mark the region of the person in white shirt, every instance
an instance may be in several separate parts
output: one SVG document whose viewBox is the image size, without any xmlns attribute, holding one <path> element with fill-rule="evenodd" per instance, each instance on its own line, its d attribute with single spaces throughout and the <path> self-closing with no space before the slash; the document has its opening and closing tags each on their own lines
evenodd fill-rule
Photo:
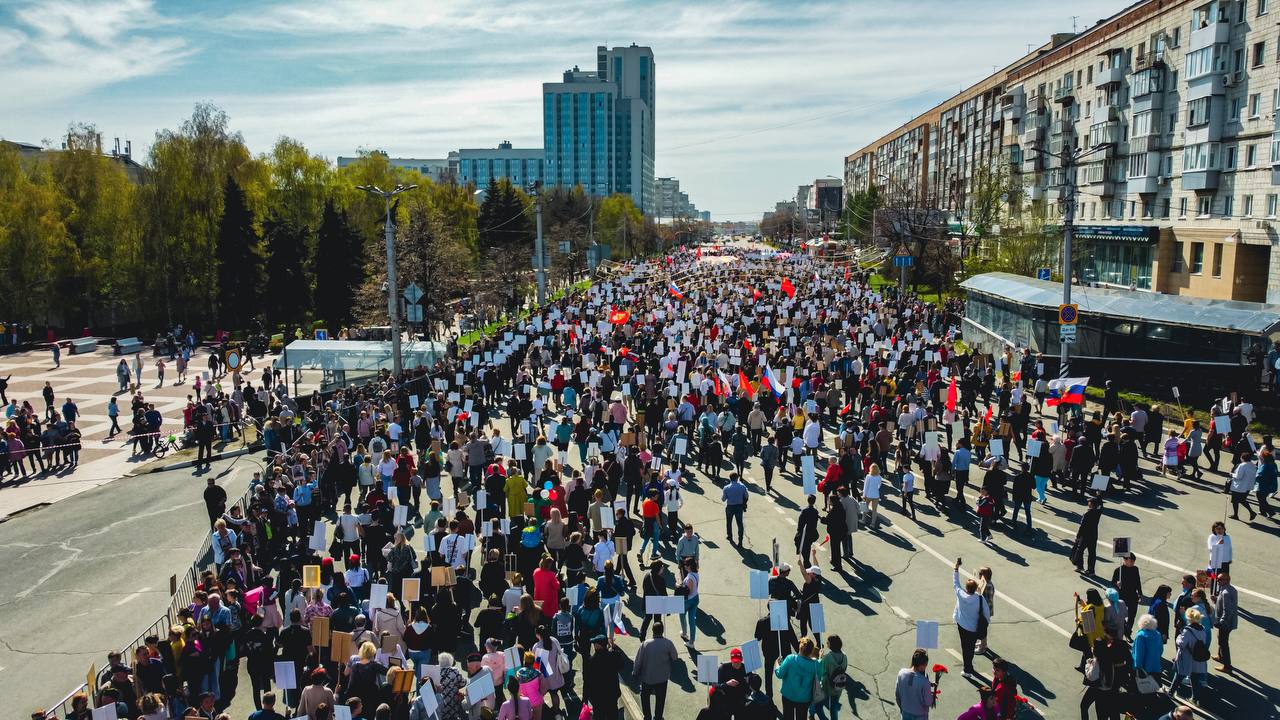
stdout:
<svg viewBox="0 0 1280 720">
<path fill-rule="evenodd" d="M 810 454 L 814 454 L 821 443 L 821 427 L 816 414 L 810 413 L 806 424 L 803 430 L 805 450 Z"/>
<path fill-rule="evenodd" d="M 306 594 L 303 589 L 301 579 L 296 578 L 292 581 L 291 590 L 284 592 L 284 606 L 282 622 L 282 627 L 287 628 L 291 626 L 291 619 L 292 611 L 296 609 L 300 613 L 304 612 L 307 605 Z"/>
<path fill-rule="evenodd" d="M 615 544 L 606 531 L 601 531 L 597 533 L 597 541 L 592 547 L 592 563 L 598 575 L 604 573 L 605 563 L 613 559 L 616 554 L 616 549 Z"/>
<path fill-rule="evenodd" d="M 360 563 L 360 555 L 353 554 L 348 557 L 347 568 L 344 574 L 345 581 L 356 599 L 367 599 L 367 588 L 370 578 L 369 573 Z"/>
<path fill-rule="evenodd" d="M 880 474 L 880 466 L 874 463 L 869 468 L 868 473 L 863 482 L 863 497 L 867 504 L 870 514 L 870 520 L 869 525 L 874 529 L 878 529 L 878 506 L 880 498 L 880 491 L 883 480 Z"/>
</svg>

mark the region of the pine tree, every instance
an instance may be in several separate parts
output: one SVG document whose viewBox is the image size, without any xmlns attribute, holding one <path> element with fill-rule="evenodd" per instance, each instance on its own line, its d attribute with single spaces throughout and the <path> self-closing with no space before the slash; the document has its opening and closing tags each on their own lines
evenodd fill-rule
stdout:
<svg viewBox="0 0 1280 720">
<path fill-rule="evenodd" d="M 265 232 L 268 257 L 266 262 L 267 280 L 263 301 L 272 321 L 295 325 L 300 324 L 310 306 L 310 292 L 309 281 L 304 271 L 309 234 L 306 228 L 289 221 L 274 218 L 266 223 Z"/>
<path fill-rule="evenodd" d="M 248 208 L 244 191 L 233 177 L 227 176 L 224 190 L 224 206 L 217 239 L 218 306 L 217 317 L 219 324 L 226 328 L 246 328 L 259 308 L 258 299 L 263 280 L 263 252 L 261 242 L 254 227 L 252 213 Z"/>
<path fill-rule="evenodd" d="M 319 229 L 313 266 L 315 278 L 315 316 L 329 324 L 330 333 L 335 337 L 338 328 L 348 324 L 353 317 L 356 293 L 365 279 L 363 250 L 361 236 L 349 219 L 345 211 L 337 209 L 331 198 L 325 204 Z"/>
</svg>

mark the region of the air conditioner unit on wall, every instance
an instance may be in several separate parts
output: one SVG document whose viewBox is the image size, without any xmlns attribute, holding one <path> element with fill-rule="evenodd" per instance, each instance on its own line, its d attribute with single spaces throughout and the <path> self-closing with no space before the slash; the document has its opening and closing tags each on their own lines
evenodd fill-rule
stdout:
<svg viewBox="0 0 1280 720">
<path fill-rule="evenodd" d="M 1228 73 L 1224 74 L 1222 78 L 1224 87 L 1231 88 L 1229 87 L 1234 87 L 1236 81 L 1235 80 L 1232 74 Z"/>
<path fill-rule="evenodd" d="M 1156 185 L 1164 185 L 1168 182 L 1168 178 L 1163 175 L 1159 175 L 1156 179 Z"/>
</svg>

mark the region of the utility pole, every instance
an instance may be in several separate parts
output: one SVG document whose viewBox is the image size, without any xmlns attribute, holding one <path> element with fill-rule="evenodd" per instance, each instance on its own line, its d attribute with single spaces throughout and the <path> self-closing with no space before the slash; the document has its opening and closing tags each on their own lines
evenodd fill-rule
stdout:
<svg viewBox="0 0 1280 720">
<path fill-rule="evenodd" d="M 1068 150 L 1063 153 L 1063 164 L 1066 187 L 1064 193 L 1066 200 L 1066 207 L 1063 225 L 1063 297 L 1062 304 L 1067 305 L 1071 304 L 1073 226 L 1075 210 L 1075 199 L 1076 189 L 1074 171 L 1078 157 L 1076 152 Z M 1069 377 L 1069 344 L 1060 340 L 1060 355 L 1059 378 Z"/>
<path fill-rule="evenodd" d="M 537 257 L 535 267 L 535 271 L 537 287 L 537 302 L 540 307 L 546 303 L 546 274 L 542 222 L 542 208 L 540 187 L 535 184 L 535 201 L 536 231 L 535 252 Z"/>
<path fill-rule="evenodd" d="M 390 191 L 384 191 L 376 186 L 357 186 L 358 189 L 383 198 L 385 207 L 384 238 L 386 247 L 387 267 L 386 293 L 387 291 L 389 321 L 392 344 L 392 358 L 394 375 L 398 378 L 402 371 L 401 340 L 399 317 L 399 293 L 396 274 L 394 242 L 394 227 L 391 215 L 391 199 L 397 195 L 417 188 L 417 184 L 408 186 L 398 185 Z"/>
</svg>

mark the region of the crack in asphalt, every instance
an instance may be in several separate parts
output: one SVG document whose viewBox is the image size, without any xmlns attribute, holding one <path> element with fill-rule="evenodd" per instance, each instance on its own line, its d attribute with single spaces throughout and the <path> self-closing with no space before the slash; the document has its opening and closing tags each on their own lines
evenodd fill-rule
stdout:
<svg viewBox="0 0 1280 720">
<path fill-rule="evenodd" d="M 0 636 L 0 644 L 8 651 L 19 655 L 36 656 L 59 656 L 70 657 L 93 656 L 102 655 L 111 651 L 107 649 L 91 650 L 76 652 L 57 651 L 51 650 L 33 651 L 16 648 L 5 639 Z"/>
</svg>

